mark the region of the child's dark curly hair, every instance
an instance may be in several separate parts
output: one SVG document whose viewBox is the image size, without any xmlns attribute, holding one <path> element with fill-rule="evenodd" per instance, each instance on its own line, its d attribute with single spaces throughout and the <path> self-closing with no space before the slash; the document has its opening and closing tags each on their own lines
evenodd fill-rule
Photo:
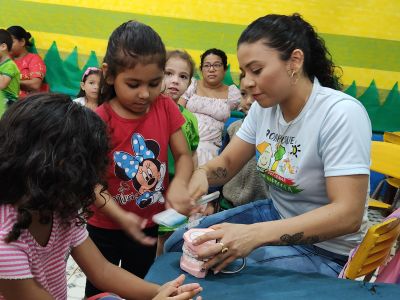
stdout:
<svg viewBox="0 0 400 300">
<path fill-rule="evenodd" d="M 40 216 L 40 222 L 46 223 L 50 222 L 53 211 L 66 224 L 76 220 L 82 225 L 90 214 L 89 206 L 95 201 L 94 187 L 99 183 L 105 187 L 104 176 L 107 164 L 108 141 L 105 124 L 94 112 L 76 103 L 72 102 L 68 96 L 57 94 L 35 94 L 15 103 L 5 112 L 0 121 L 0 205 L 11 204 L 16 206 L 18 210 L 18 218 L 11 231 L 5 240 L 10 242 L 18 239 L 22 229 L 28 228 L 32 219 L 31 211 L 38 211 Z"/>
</svg>

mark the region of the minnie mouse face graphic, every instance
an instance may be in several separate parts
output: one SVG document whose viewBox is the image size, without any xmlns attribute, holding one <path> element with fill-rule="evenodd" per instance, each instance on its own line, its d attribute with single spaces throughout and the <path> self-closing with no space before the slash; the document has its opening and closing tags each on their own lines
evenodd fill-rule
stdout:
<svg viewBox="0 0 400 300">
<path fill-rule="evenodd" d="M 140 195 L 136 199 L 136 203 L 141 209 L 158 202 L 163 203 L 164 199 L 162 195 L 163 187 L 162 186 L 166 170 L 166 165 L 157 160 L 160 149 L 158 143 L 153 140 L 145 140 L 142 135 L 136 133 L 132 135 L 132 140 L 133 155 L 122 151 L 118 151 L 114 153 L 115 169 L 115 175 L 119 178 L 125 181 L 132 181 L 133 186 Z"/>
</svg>

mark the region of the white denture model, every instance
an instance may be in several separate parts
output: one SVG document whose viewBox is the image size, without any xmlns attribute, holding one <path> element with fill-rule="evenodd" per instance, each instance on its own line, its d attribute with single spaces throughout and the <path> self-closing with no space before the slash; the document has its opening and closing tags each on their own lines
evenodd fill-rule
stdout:
<svg viewBox="0 0 400 300">
<path fill-rule="evenodd" d="M 184 240 L 183 249 L 182 247 L 183 253 L 180 262 L 181 269 L 198 278 L 205 278 L 207 271 L 202 269 L 202 265 L 208 260 L 201 260 L 197 259 L 199 251 L 207 248 L 217 242 L 214 240 L 208 241 L 197 246 L 193 245 L 193 241 L 198 237 L 208 232 L 214 231 L 213 229 L 207 228 L 194 228 L 189 230 L 183 235 Z"/>
</svg>

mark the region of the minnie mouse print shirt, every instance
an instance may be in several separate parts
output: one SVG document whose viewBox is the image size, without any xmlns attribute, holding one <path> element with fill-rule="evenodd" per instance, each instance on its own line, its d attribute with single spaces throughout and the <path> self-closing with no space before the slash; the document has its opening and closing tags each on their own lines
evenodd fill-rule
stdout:
<svg viewBox="0 0 400 300">
<path fill-rule="evenodd" d="M 108 190 L 116 202 L 124 209 L 134 213 L 147 220 L 147 228 L 155 225 L 152 221 L 152 216 L 164 210 L 165 206 L 164 194 L 168 186 L 168 161 L 167 154 L 170 136 L 182 127 L 185 121 L 176 104 L 168 97 L 160 95 L 152 105 L 148 113 L 139 119 L 125 119 L 118 115 L 108 103 L 101 104 L 96 111 L 107 125 L 111 139 L 109 158 L 109 167 L 107 173 Z M 94 226 L 107 229 L 120 229 L 120 226 L 93 206 L 94 215 L 89 219 L 88 223 Z"/>
</svg>

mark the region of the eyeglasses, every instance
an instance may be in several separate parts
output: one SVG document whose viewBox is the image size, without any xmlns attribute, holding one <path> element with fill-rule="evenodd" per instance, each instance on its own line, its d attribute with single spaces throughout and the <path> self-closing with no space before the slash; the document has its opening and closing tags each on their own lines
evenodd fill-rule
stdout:
<svg viewBox="0 0 400 300">
<path fill-rule="evenodd" d="M 209 64 L 207 63 L 202 66 L 202 69 L 209 70 L 213 67 L 216 70 L 218 70 L 222 68 L 223 66 L 223 64 L 219 62 L 213 64 Z"/>
<path fill-rule="evenodd" d="M 83 81 L 88 74 L 92 71 L 100 71 L 100 69 L 96 67 L 88 67 L 85 71 L 82 76 L 82 80 L 80 81 Z"/>
</svg>

